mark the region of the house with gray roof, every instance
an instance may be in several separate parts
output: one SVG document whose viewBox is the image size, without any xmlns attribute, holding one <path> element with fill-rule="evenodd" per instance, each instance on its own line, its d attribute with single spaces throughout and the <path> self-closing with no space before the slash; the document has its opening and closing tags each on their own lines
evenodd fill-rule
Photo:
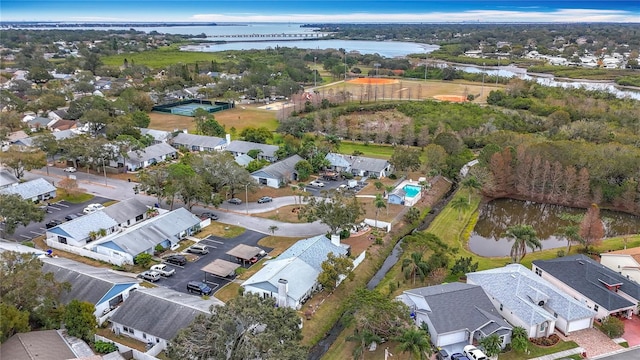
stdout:
<svg viewBox="0 0 640 360">
<path fill-rule="evenodd" d="M 177 149 L 166 143 L 162 142 L 161 143 L 155 144 L 140 150 L 131 151 L 127 153 L 127 158 L 124 160 L 127 171 L 136 171 L 158 163 L 177 158 Z"/>
<path fill-rule="evenodd" d="M 273 163 L 277 160 L 276 152 L 278 151 L 279 147 L 275 145 L 271 145 L 252 142 L 238 140 L 234 140 L 229 143 L 225 149 L 227 151 L 231 153 L 236 157 L 240 155 L 246 155 L 252 150 L 258 150 L 260 151 L 257 156 L 257 159 L 261 159 L 266 160 Z"/>
<path fill-rule="evenodd" d="M 99 211 L 103 212 L 114 220 L 115 220 L 120 228 L 125 228 L 131 226 L 147 219 L 148 217 L 149 207 L 135 198 L 132 198 L 110 205 Z"/>
<path fill-rule="evenodd" d="M 390 163 L 386 160 L 359 156 L 348 155 L 333 153 L 328 153 L 324 158 L 329 161 L 330 169 L 339 172 L 350 172 L 355 176 L 379 178 L 386 177 L 392 168 Z"/>
<path fill-rule="evenodd" d="M 245 154 L 240 154 L 242 155 L 235 156 L 235 158 L 234 159 L 237 164 L 243 167 L 246 167 L 249 163 L 253 161 L 254 159 L 249 156 Z"/>
<path fill-rule="evenodd" d="M 601 319 L 611 315 L 631 318 L 633 313 L 638 314 L 638 305 L 640 301 L 640 284 L 584 255 L 580 254 L 548 260 L 537 260 L 532 263 L 533 271 L 542 278 L 557 286 L 569 295 L 597 312 L 596 318 Z"/>
<path fill-rule="evenodd" d="M 45 117 L 30 117 L 29 119 L 25 121 L 31 131 L 34 132 L 38 131 L 41 129 L 47 129 L 49 124 L 53 122 L 54 121 L 50 119 Z"/>
<path fill-rule="evenodd" d="M 556 286 L 519 264 L 510 264 L 503 267 L 471 273 L 467 274 L 467 283 L 481 286 L 501 316 L 514 326 L 521 326 L 526 330 L 530 338 L 536 338 L 550 336 L 557 329 L 567 336 L 572 332 L 592 327 L 596 312 L 588 307 L 583 303 L 568 295 Z"/>
<path fill-rule="evenodd" d="M 178 209 L 160 214 L 150 218 L 146 221 L 139 223 L 110 235 L 104 237 L 91 244 L 91 250 L 97 253 L 120 259 L 124 259 L 125 262 L 133 263 L 134 258 L 141 253 L 154 254 L 156 246 L 160 245 L 164 248 L 174 248 L 180 240 L 195 233 L 201 229 L 201 220 L 196 216 L 184 208 L 178 208 Z"/>
<path fill-rule="evenodd" d="M 16 184 L 19 182 L 19 179 L 12 174 L 12 173 L 5 169 L 0 169 L 0 190 Z"/>
<path fill-rule="evenodd" d="M 510 343 L 512 326 L 504 320 L 484 291 L 480 286 L 455 282 L 450 283 L 407 290 L 400 295 L 396 299 L 407 305 L 411 311 L 411 316 L 419 327 L 423 323 L 428 325 L 431 341 L 436 347 L 446 350 L 450 354 L 462 351 L 463 347 L 488 336 L 496 334 L 501 338 L 502 349 Z"/>
<path fill-rule="evenodd" d="M 185 148 L 191 151 L 220 151 L 224 149 L 227 143 L 225 139 L 217 137 L 211 136 L 197 135 L 185 133 L 180 133 L 174 137 L 172 141 L 172 145 L 176 148 Z"/>
<path fill-rule="evenodd" d="M 60 243 L 78 247 L 82 247 L 95 240 L 94 234 L 102 229 L 106 230 L 104 235 L 108 235 L 118 230 L 119 226 L 118 222 L 102 211 L 96 211 L 96 212 L 81 216 L 75 219 L 46 230 L 46 238 Z"/>
<path fill-rule="evenodd" d="M 95 267 L 64 258 L 42 258 L 43 263 L 42 272 L 47 273 L 52 273 L 56 281 L 70 284 L 70 291 L 62 291 L 61 300 L 65 305 L 75 299 L 95 304 L 95 316 L 101 322 L 105 320 L 105 316 L 127 299 L 134 290 L 139 288 L 139 280 L 121 274 L 116 271 L 100 267 Z"/>
<path fill-rule="evenodd" d="M 297 242 L 276 258 L 266 262 L 265 266 L 241 284 L 245 291 L 259 294 L 264 297 L 276 297 L 278 306 L 287 306 L 298 310 L 306 300 L 320 287 L 317 278 L 322 270 L 321 265 L 327 258 L 328 254 L 332 253 L 337 256 L 349 256 L 349 247 L 341 244 L 339 236 L 335 235 L 330 239 L 323 234 L 315 237 L 304 239 Z"/>
<path fill-rule="evenodd" d="M 152 137 L 154 139 L 153 143 L 155 144 L 168 142 L 171 138 L 171 132 L 161 130 L 146 128 L 141 128 L 139 129 L 140 131 L 142 136 L 148 135 Z"/>
<path fill-rule="evenodd" d="M 112 331 L 119 335 L 125 335 L 153 346 L 158 346 L 157 351 L 164 350 L 172 339 L 177 335 L 178 331 L 190 325 L 197 316 L 205 316 L 210 315 L 209 308 L 213 305 L 219 306 L 224 304 L 212 297 L 208 300 L 172 290 L 160 288 L 138 290 L 130 295 L 128 300 L 120 306 L 110 319 Z"/>
<path fill-rule="evenodd" d="M 35 359 L 42 360 L 66 360 L 79 358 L 61 333 L 62 330 L 44 330 L 42 331 L 32 331 L 24 333 L 17 333 L 4 342 L 0 348 L 0 359 L 23 360 L 31 360 Z"/>
<path fill-rule="evenodd" d="M 294 155 L 285 159 L 272 164 L 250 174 L 261 185 L 265 185 L 274 188 L 278 188 L 292 181 L 297 180 L 298 176 L 295 166 L 298 162 L 304 159 L 298 155 Z"/>
<path fill-rule="evenodd" d="M 9 194 L 18 194 L 25 200 L 30 200 L 36 202 L 45 201 L 52 198 L 55 198 L 57 188 L 43 178 L 39 178 L 21 183 L 16 183 L 10 186 L 0 189 L 0 193 Z"/>
</svg>

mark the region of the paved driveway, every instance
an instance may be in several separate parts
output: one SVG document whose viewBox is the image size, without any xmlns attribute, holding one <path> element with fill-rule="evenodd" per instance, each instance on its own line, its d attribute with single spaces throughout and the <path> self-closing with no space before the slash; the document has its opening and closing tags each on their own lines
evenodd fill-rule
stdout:
<svg viewBox="0 0 640 360">
<path fill-rule="evenodd" d="M 184 266 L 168 265 L 176 269 L 175 274 L 168 278 L 163 278 L 156 282 L 156 285 L 166 287 L 184 293 L 188 293 L 186 286 L 189 281 L 205 281 L 205 273 L 200 269 L 215 260 L 220 259 L 235 262 L 236 260 L 225 253 L 238 245 L 243 244 L 251 246 L 257 246 L 258 241 L 266 236 L 261 233 L 248 230 L 239 236 L 234 238 L 223 238 L 211 236 L 199 242 L 205 245 L 209 248 L 209 254 L 197 255 L 189 254 L 188 257 L 195 259 L 189 262 Z M 234 279 L 230 278 L 222 278 L 207 274 L 207 283 L 216 291 Z M 273 249 L 260 247 L 268 253 Z M 252 264 L 246 264 L 245 267 L 249 268 Z"/>
<path fill-rule="evenodd" d="M 564 336 L 558 332 L 555 332 L 565 340 L 575 341 L 580 347 L 584 348 L 586 353 L 589 358 L 608 353 L 622 349 L 623 348 L 599 330 L 595 328 L 589 328 L 573 332 L 568 336 Z"/>
<path fill-rule="evenodd" d="M 631 319 L 623 319 L 625 331 L 622 337 L 627 341 L 630 347 L 640 345 L 640 317 L 633 315 Z"/>
</svg>

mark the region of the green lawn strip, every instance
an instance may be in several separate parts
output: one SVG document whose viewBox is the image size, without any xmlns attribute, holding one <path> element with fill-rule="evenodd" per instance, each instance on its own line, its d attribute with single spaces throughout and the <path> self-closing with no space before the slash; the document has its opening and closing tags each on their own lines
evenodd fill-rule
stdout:
<svg viewBox="0 0 640 360">
<path fill-rule="evenodd" d="M 356 151 L 363 153 L 363 156 L 371 157 L 375 158 L 388 159 L 393 155 L 394 150 L 393 146 L 383 145 L 365 144 L 345 141 L 342 141 L 339 148 L 339 152 L 343 154 L 352 154 Z"/>
<path fill-rule="evenodd" d="M 560 341 L 559 343 L 553 346 L 547 347 L 541 347 L 530 343 L 528 348 L 529 354 L 516 352 L 512 350 L 506 353 L 500 353 L 498 359 L 501 360 L 513 360 L 530 359 L 542 356 L 559 352 L 571 349 L 577 348 L 578 344 L 573 341 Z"/>
<path fill-rule="evenodd" d="M 67 201 L 74 204 L 83 203 L 88 201 L 95 197 L 94 195 L 86 193 L 68 194 L 62 189 L 58 188 L 58 195 L 53 199 L 49 200 L 50 203 L 61 201 Z"/>
</svg>

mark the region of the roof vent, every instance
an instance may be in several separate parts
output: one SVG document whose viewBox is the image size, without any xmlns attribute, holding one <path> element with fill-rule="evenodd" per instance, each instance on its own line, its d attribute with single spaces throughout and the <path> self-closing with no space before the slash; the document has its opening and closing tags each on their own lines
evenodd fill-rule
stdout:
<svg viewBox="0 0 640 360">
<path fill-rule="evenodd" d="M 581 260 L 579 260 L 578 263 L 582 265 L 584 265 L 584 262 Z"/>
<path fill-rule="evenodd" d="M 545 305 L 545 301 L 543 300 L 541 300 L 538 302 L 538 306 L 543 307 Z"/>
</svg>

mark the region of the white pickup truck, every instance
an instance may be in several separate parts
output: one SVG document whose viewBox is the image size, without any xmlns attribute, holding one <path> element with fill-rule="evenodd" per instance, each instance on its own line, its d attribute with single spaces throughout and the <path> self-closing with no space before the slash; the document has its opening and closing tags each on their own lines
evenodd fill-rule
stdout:
<svg viewBox="0 0 640 360">
<path fill-rule="evenodd" d="M 150 270 L 153 271 L 157 272 L 163 276 L 165 277 L 169 277 L 173 275 L 175 273 L 175 269 L 172 268 L 164 264 L 157 264 L 152 266 L 151 266 Z"/>
</svg>

